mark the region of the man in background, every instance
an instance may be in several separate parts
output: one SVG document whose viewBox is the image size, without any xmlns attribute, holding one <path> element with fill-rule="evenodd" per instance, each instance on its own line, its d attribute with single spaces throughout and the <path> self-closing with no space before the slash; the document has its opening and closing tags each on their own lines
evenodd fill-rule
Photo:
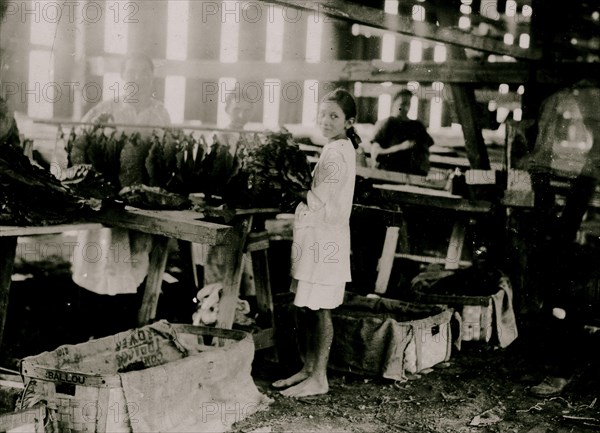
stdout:
<svg viewBox="0 0 600 433">
<path fill-rule="evenodd" d="M 407 117 L 413 93 L 407 89 L 403 89 L 396 94 L 393 99 L 393 107 L 397 107 L 397 115 L 388 118 L 376 126 L 376 131 L 372 140 L 371 155 L 373 165 L 384 170 L 408 173 L 426 176 L 429 170 L 429 148 L 435 143 L 420 120 L 412 120 Z"/>
</svg>

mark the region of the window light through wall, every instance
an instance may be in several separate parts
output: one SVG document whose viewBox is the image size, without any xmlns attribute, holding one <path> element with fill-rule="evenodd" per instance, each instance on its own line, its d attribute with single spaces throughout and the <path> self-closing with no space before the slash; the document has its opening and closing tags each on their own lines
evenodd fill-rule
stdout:
<svg viewBox="0 0 600 433">
<path fill-rule="evenodd" d="M 420 62 L 422 61 L 423 53 L 423 45 L 422 41 L 415 39 L 411 39 L 409 47 L 409 62 L 416 63 Z"/>
<path fill-rule="evenodd" d="M 524 49 L 525 49 L 529 48 L 530 44 L 530 35 L 525 33 L 523 34 L 521 34 L 519 38 L 519 46 Z"/>
<path fill-rule="evenodd" d="M 304 85 L 302 115 L 302 125 L 315 125 L 317 117 L 318 104 L 319 98 L 318 90 L 319 90 L 319 80 L 305 80 Z"/>
<path fill-rule="evenodd" d="M 517 108 L 513 110 L 513 119 L 516 121 L 521 121 L 522 119 L 522 109 L 518 108 Z"/>
<path fill-rule="evenodd" d="M 56 19 L 51 19 L 52 15 L 46 19 L 40 19 L 36 16 L 37 19 L 31 19 L 30 43 L 40 45 L 52 47 L 56 38 L 57 25 L 60 19 L 61 10 L 57 10 L 58 15 Z M 41 7 L 40 2 L 32 2 L 32 11 L 38 11 Z M 55 8 L 43 6 L 44 13 L 42 18 L 44 18 L 46 14 L 55 15 L 51 12 L 46 12 L 46 8 L 51 11 Z"/>
<path fill-rule="evenodd" d="M 277 129 L 279 124 L 279 113 L 282 91 L 281 80 L 272 78 L 268 78 L 264 80 L 263 101 L 263 123 L 267 129 Z"/>
<path fill-rule="evenodd" d="M 282 7 L 273 6 L 269 14 L 269 19 L 267 23 L 266 44 L 265 61 L 268 63 L 280 63 L 282 60 L 283 52 L 284 26 L 285 22 Z"/>
<path fill-rule="evenodd" d="M 128 50 L 128 21 L 123 13 L 123 12 L 128 10 L 127 5 L 128 2 L 121 0 L 116 0 L 111 2 L 107 7 L 106 15 L 104 21 L 104 50 L 106 53 L 119 54 L 126 54 Z"/>
<path fill-rule="evenodd" d="M 432 131 L 437 131 L 441 129 L 442 119 L 443 102 L 442 98 L 432 98 L 430 102 L 430 108 L 429 129 Z"/>
<path fill-rule="evenodd" d="M 397 0 L 385 0 L 384 7 L 384 12 L 389 14 L 393 14 L 397 15 L 398 13 L 399 1 Z"/>
<path fill-rule="evenodd" d="M 169 113 L 173 124 L 183 123 L 184 119 L 186 88 L 186 78 L 183 76 L 167 76 L 165 79 L 165 107 Z"/>
<path fill-rule="evenodd" d="M 307 22 L 306 54 L 306 61 L 309 63 L 318 63 L 321 58 L 321 53 L 323 25 L 323 18 L 319 17 L 319 13 L 315 12 L 309 15 Z"/>
<path fill-rule="evenodd" d="M 223 11 L 221 23 L 221 36 L 220 57 L 220 61 L 224 63 L 234 63 L 238 61 L 239 41 L 239 31 L 240 25 L 239 14 L 240 2 L 230 0 L 226 0 L 221 3 L 221 7 Z"/>
<path fill-rule="evenodd" d="M 415 21 L 419 22 L 423 22 L 425 21 L 426 13 L 426 8 L 420 5 L 414 5 L 412 8 L 412 19 Z"/>
<path fill-rule="evenodd" d="M 505 121 L 510 111 L 508 108 L 504 107 L 499 107 L 496 114 L 496 121 L 499 123 L 501 123 Z"/>
<path fill-rule="evenodd" d="M 505 9 L 505 13 L 506 17 L 514 17 L 516 14 L 517 9 L 517 5 L 516 1 L 512 0 L 507 0 L 506 2 Z"/>
<path fill-rule="evenodd" d="M 189 8 L 189 0 L 168 1 L 167 24 L 167 43 L 166 54 L 168 59 L 177 60 L 187 60 L 188 42 Z"/>
<path fill-rule="evenodd" d="M 458 23 L 458 27 L 461 29 L 466 29 L 470 28 L 471 24 L 471 20 L 469 17 L 465 16 L 461 16 L 459 19 Z"/>
<path fill-rule="evenodd" d="M 103 76 L 102 92 L 98 97 L 104 101 L 111 100 L 116 103 L 125 102 L 133 102 L 132 99 L 135 99 L 135 94 L 137 90 L 132 82 L 125 86 L 120 73 L 116 72 L 105 72 Z M 93 92 L 95 95 L 96 91 L 93 85 L 89 85 L 87 89 L 91 89 L 84 95 L 86 102 L 98 103 L 99 99 L 94 102 L 95 96 L 87 93 Z"/>
<path fill-rule="evenodd" d="M 219 79 L 218 90 L 217 120 L 217 127 L 225 127 L 229 123 L 229 119 L 227 114 L 225 111 L 225 100 L 228 94 L 232 93 L 241 92 L 240 86 L 236 79 L 231 77 L 223 77 Z"/>
<path fill-rule="evenodd" d="M 416 95 L 411 98 L 411 103 L 410 108 L 407 114 L 407 117 L 415 121 L 418 117 L 419 99 Z"/>
<path fill-rule="evenodd" d="M 434 49 L 433 60 L 438 63 L 441 63 L 446 61 L 447 57 L 447 50 L 445 45 L 440 43 L 436 43 Z"/>
<path fill-rule="evenodd" d="M 382 61 L 387 62 L 394 62 L 395 58 L 396 38 L 395 35 L 389 33 L 385 33 L 382 38 L 381 57 Z"/>
<path fill-rule="evenodd" d="M 391 95 L 387 94 L 383 94 L 378 96 L 378 105 L 377 120 L 380 121 L 385 119 L 390 116 L 391 112 Z"/>
<path fill-rule="evenodd" d="M 54 76 L 53 65 L 53 57 L 51 51 L 47 50 L 32 50 L 29 54 L 29 73 L 27 89 L 23 93 L 27 103 L 27 112 L 28 116 L 36 118 L 52 118 L 53 114 L 53 103 L 61 96 L 56 93 L 56 90 L 60 90 L 53 81 Z M 93 90 L 89 92 L 93 95 Z"/>
</svg>

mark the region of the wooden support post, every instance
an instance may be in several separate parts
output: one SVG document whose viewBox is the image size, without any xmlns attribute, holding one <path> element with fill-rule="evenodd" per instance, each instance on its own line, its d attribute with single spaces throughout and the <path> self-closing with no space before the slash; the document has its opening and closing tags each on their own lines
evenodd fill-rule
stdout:
<svg viewBox="0 0 600 433">
<path fill-rule="evenodd" d="M 375 293 L 380 294 L 384 294 L 387 290 L 395 258 L 395 254 L 398 243 L 399 233 L 399 227 L 387 227 L 383 250 L 378 265 L 378 272 L 375 287 Z"/>
<path fill-rule="evenodd" d="M 149 271 L 146 280 L 145 289 L 142 304 L 138 313 L 138 325 L 143 326 L 149 323 L 156 318 L 156 313 L 163 280 L 163 276 L 166 264 L 168 252 L 168 244 L 169 240 L 167 237 L 155 235 L 153 238 L 153 248 L 150 255 L 149 264 Z"/>
<path fill-rule="evenodd" d="M 476 102 L 474 90 L 471 86 L 454 84 L 450 85 L 453 102 L 459 122 L 462 127 L 467 153 L 471 168 L 489 170 L 490 166 L 489 158 L 483 138 L 481 125 L 479 119 L 480 117 L 476 109 Z M 441 26 L 451 28 L 457 21 L 460 2 L 452 2 L 449 4 L 438 0 L 434 2 L 436 6 L 437 17 Z M 459 60 L 466 60 L 466 54 L 464 48 L 453 45 L 447 45 L 448 59 Z M 452 5 L 458 6 L 454 9 Z"/>
<path fill-rule="evenodd" d="M 1 349 L 5 325 L 9 299 L 9 294 L 14 261 L 16 253 L 17 240 L 17 236 L 9 236 L 7 237 L 0 237 L 0 347 Z"/>
</svg>

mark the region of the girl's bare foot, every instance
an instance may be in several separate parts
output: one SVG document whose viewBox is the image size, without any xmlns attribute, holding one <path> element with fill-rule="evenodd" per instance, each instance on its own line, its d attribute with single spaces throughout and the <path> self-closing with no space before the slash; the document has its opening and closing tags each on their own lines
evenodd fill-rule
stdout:
<svg viewBox="0 0 600 433">
<path fill-rule="evenodd" d="M 310 372 L 306 371 L 303 368 L 301 371 L 286 379 L 278 380 L 272 383 L 273 388 L 286 388 L 299 383 L 306 379 L 310 376 Z"/>
<path fill-rule="evenodd" d="M 323 394 L 327 393 L 329 389 L 328 382 L 326 378 L 320 379 L 315 376 L 310 376 L 303 381 L 287 389 L 280 392 L 283 396 L 290 397 L 303 397 Z"/>
</svg>

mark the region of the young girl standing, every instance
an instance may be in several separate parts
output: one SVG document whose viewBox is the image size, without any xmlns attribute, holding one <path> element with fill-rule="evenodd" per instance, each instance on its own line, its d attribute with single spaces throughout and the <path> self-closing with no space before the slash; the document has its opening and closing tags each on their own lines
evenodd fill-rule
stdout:
<svg viewBox="0 0 600 433">
<path fill-rule="evenodd" d="M 328 142 L 324 147 L 314 171 L 311 189 L 301 194 L 303 201 L 297 206 L 295 214 L 292 259 L 292 291 L 296 292 L 294 306 L 306 308 L 306 328 L 307 342 L 303 368 L 292 377 L 272 383 L 275 388 L 287 388 L 280 393 L 291 398 L 328 393 L 327 366 L 333 335 L 331 310 L 342 304 L 346 283 L 351 281 L 350 268 L 350 235 L 349 220 L 352 207 L 356 170 L 356 149 L 360 141 L 353 127 L 357 112 L 355 101 L 350 93 L 340 88 L 324 96 L 319 106 L 317 122 L 320 130 Z"/>
</svg>

